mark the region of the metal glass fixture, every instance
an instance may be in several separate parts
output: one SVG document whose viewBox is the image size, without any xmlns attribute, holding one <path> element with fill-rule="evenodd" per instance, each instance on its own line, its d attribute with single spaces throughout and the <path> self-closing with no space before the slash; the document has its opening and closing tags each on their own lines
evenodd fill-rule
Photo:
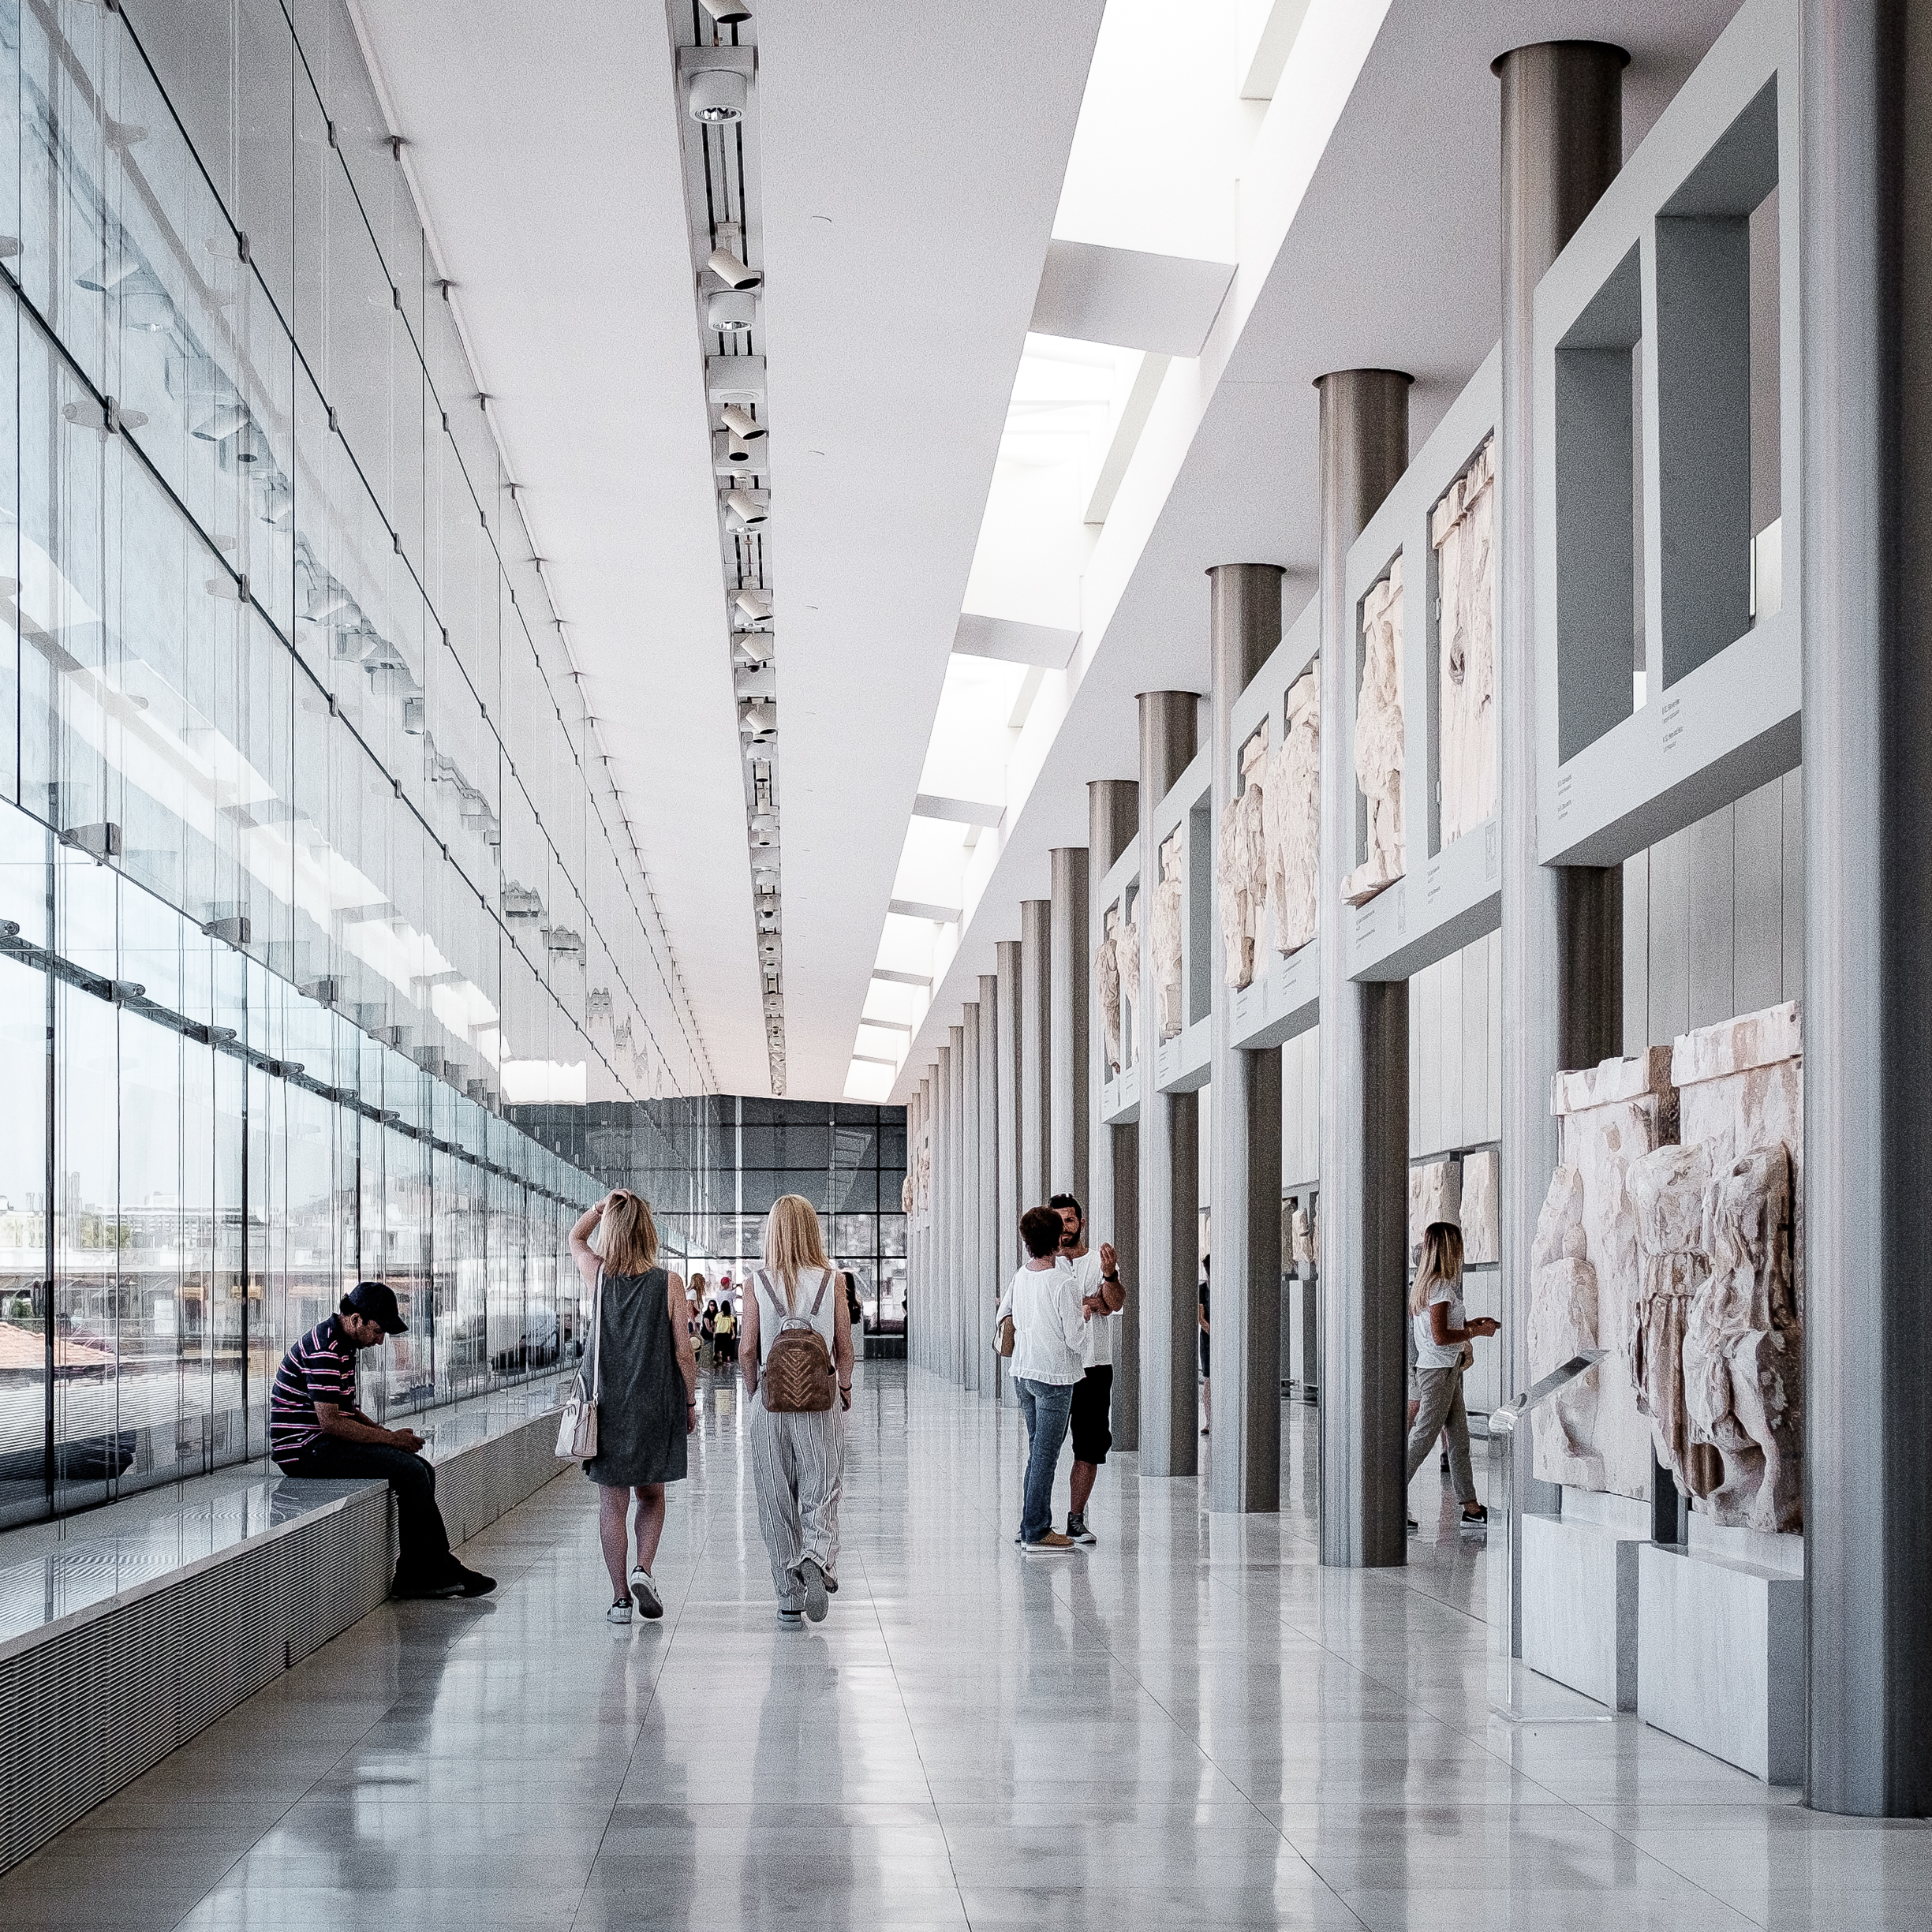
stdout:
<svg viewBox="0 0 1932 1932">
<path fill-rule="evenodd" d="M 737 122 L 743 118 L 749 95 L 746 76 L 731 69 L 705 67 L 692 73 L 688 88 L 688 107 L 692 118 L 704 124 L 718 125 Z"/>
</svg>

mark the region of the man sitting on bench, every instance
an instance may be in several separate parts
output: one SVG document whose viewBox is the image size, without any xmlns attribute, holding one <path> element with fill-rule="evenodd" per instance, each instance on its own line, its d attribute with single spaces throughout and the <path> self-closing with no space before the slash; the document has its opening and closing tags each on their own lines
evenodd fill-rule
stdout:
<svg viewBox="0 0 1932 1932">
<path fill-rule="evenodd" d="M 274 1382 L 271 1414 L 271 1455 L 286 1475 L 300 1478 L 380 1477 L 387 1479 L 397 1500 L 400 1550 L 392 1594 L 398 1598 L 479 1597 L 495 1589 L 495 1579 L 463 1567 L 453 1556 L 435 1494 L 435 1471 L 418 1453 L 424 1441 L 413 1429 L 387 1429 L 371 1421 L 357 1406 L 357 1352 L 407 1331 L 393 1291 L 383 1283 L 364 1280 L 342 1298 L 338 1312 L 305 1334 L 284 1355 Z"/>
</svg>

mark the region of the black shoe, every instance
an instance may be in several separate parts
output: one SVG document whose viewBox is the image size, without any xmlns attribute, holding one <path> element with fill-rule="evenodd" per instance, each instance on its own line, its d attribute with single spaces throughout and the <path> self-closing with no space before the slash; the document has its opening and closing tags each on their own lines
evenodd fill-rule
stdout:
<svg viewBox="0 0 1932 1932">
<path fill-rule="evenodd" d="M 398 1572 L 390 1594 L 392 1600 L 420 1600 L 447 1598 L 472 1593 L 465 1589 L 463 1578 L 469 1572 L 434 1580 L 405 1576 Z"/>
<path fill-rule="evenodd" d="M 458 1595 L 465 1598 L 479 1598 L 490 1594 L 496 1588 L 496 1579 L 459 1565 L 455 1573 Z"/>
<path fill-rule="evenodd" d="M 1448 1474 L 1451 1468 L 1448 1453 L 1444 1451 L 1439 1459 L 1439 1468 L 1442 1474 Z"/>
<path fill-rule="evenodd" d="M 830 1594 L 836 1594 L 839 1588 L 836 1577 L 827 1572 L 824 1578 L 825 1590 Z"/>
</svg>

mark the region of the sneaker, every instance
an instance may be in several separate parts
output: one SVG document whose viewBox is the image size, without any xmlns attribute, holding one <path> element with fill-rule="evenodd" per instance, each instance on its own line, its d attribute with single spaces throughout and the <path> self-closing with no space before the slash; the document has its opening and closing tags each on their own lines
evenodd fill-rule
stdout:
<svg viewBox="0 0 1932 1932">
<path fill-rule="evenodd" d="M 1420 1526 L 1417 1519 L 1411 1518 L 1406 1518 L 1407 1533 L 1412 1535 L 1419 1534 Z"/>
<path fill-rule="evenodd" d="M 607 1621 L 613 1624 L 628 1625 L 633 1620 L 632 1606 L 628 1598 L 619 1598 L 607 1607 L 606 1613 Z"/>
<path fill-rule="evenodd" d="M 1074 1547 L 1073 1538 L 1049 1529 L 1039 1540 L 1022 1545 L 1027 1553 L 1069 1551 Z"/>
<path fill-rule="evenodd" d="M 836 1577 L 828 1573 L 824 1576 L 824 1583 L 827 1591 L 831 1594 L 837 1594 L 839 1586 Z"/>
<path fill-rule="evenodd" d="M 1475 1512 L 1462 1514 L 1459 1523 L 1459 1531 L 1462 1534 L 1481 1533 L 1485 1534 L 1488 1519 L 1486 1508 L 1479 1504 Z"/>
<path fill-rule="evenodd" d="M 435 1581 L 405 1576 L 398 1573 L 393 1583 L 391 1596 L 394 1600 L 422 1600 L 454 1598 L 465 1593 L 462 1575 L 448 1576 Z"/>
<path fill-rule="evenodd" d="M 828 1596 L 822 1570 L 815 1560 L 808 1558 L 802 1564 L 801 1574 L 805 1595 L 804 1614 L 813 1623 L 822 1622 L 828 1612 Z"/>
<path fill-rule="evenodd" d="M 803 1629 L 803 1618 L 801 1611 L 779 1605 L 776 1612 L 777 1623 L 782 1629 Z"/>
<path fill-rule="evenodd" d="M 458 1565 L 455 1574 L 456 1594 L 466 1598 L 479 1598 L 495 1591 L 497 1579 Z"/>
<path fill-rule="evenodd" d="M 648 1620 L 662 1617 L 663 1608 L 660 1594 L 650 1573 L 641 1568 L 633 1568 L 630 1575 L 630 1593 L 638 1612 Z"/>
<path fill-rule="evenodd" d="M 1097 1539 L 1087 1525 L 1083 1514 L 1069 1514 L 1066 1534 L 1074 1543 L 1089 1545 L 1095 1545 Z"/>
</svg>

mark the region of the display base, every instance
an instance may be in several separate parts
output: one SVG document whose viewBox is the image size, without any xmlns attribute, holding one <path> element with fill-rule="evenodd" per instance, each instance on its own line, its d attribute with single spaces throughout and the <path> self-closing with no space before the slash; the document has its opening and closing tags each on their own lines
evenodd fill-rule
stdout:
<svg viewBox="0 0 1932 1932">
<path fill-rule="evenodd" d="M 1648 1534 L 1647 1507 L 1629 1499 L 1565 1489 L 1561 1517 L 1527 1514 L 1523 1519 L 1522 1660 L 1530 1668 L 1618 1711 L 1637 1710 L 1639 1688 L 1639 1589 L 1637 1553 Z"/>
<path fill-rule="evenodd" d="M 1797 1784 L 1803 1777 L 1805 1740 L 1804 1587 L 1800 1539 L 1750 1538 L 1754 1553 L 1777 1558 L 1781 1568 L 1716 1551 L 1741 1545 L 1742 1533 L 1710 1532 L 1694 1519 L 1691 1547 L 1642 1545 L 1638 1551 L 1639 1610 L 1638 1714 L 1644 1721 L 1775 1784 Z"/>
</svg>

